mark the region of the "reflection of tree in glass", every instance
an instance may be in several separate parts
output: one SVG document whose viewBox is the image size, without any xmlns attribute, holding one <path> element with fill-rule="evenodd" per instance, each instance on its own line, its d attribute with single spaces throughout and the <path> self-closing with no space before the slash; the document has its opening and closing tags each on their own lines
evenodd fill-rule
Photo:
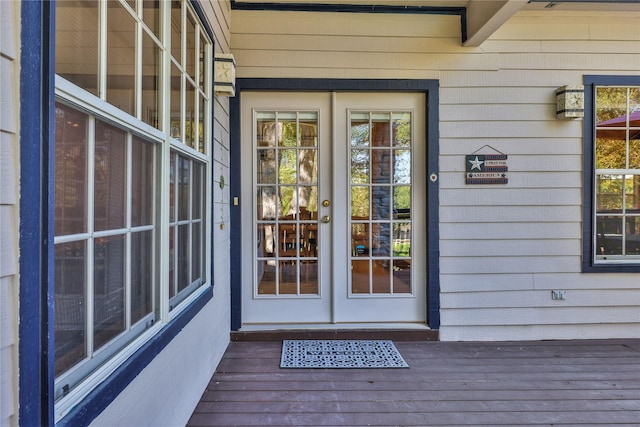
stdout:
<svg viewBox="0 0 640 427">
<path fill-rule="evenodd" d="M 315 184 L 317 179 L 317 123 L 313 121 L 296 123 L 295 120 L 280 120 L 277 124 L 273 121 L 267 122 L 260 122 L 261 127 L 258 131 L 259 135 L 275 135 L 278 147 L 277 154 L 277 160 L 278 170 L 277 174 L 279 215 L 285 216 L 295 214 L 303 210 L 317 212 L 317 191 L 315 186 L 306 186 L 300 184 Z M 275 204 L 274 199 L 263 200 L 263 210 L 275 212 L 276 206 L 268 206 L 269 202 Z M 301 147 L 310 147 L 307 149 L 301 149 Z"/>
<path fill-rule="evenodd" d="M 360 122 L 352 121 L 351 126 L 351 146 L 356 146 L 363 147 L 369 145 L 369 122 Z"/>
<path fill-rule="evenodd" d="M 597 130 L 595 147 L 596 169 L 617 170 L 613 173 L 604 175 L 599 174 L 597 180 L 597 211 L 608 211 L 635 210 L 640 209 L 640 174 L 633 175 L 633 169 L 640 169 L 640 141 L 629 139 L 629 135 L 634 135 L 634 132 L 627 132 L 623 129 L 619 133 L 612 133 L 605 126 L 601 130 Z M 640 88 L 632 87 L 598 87 L 596 93 L 596 124 L 624 116 L 640 110 Z M 624 129 L 628 123 L 621 122 L 619 127 Z M 624 175 L 619 173 L 628 172 Z"/>
<path fill-rule="evenodd" d="M 409 113 L 403 113 L 399 119 L 395 119 L 393 125 L 393 142 L 394 146 L 399 147 L 411 147 L 411 122 Z M 396 116 L 394 113 L 394 119 Z"/>
</svg>

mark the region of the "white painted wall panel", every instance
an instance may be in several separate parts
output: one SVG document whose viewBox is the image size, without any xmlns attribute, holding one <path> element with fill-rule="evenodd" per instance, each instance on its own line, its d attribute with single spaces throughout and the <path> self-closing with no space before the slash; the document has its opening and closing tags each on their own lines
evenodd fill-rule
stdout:
<svg viewBox="0 0 640 427">
<path fill-rule="evenodd" d="M 0 182 L 2 185 L 0 193 L 0 204 L 7 205 L 16 203 L 16 184 L 17 180 L 16 171 L 16 158 L 14 155 L 14 143 L 15 135 L 1 131 L 0 132 Z"/>
<path fill-rule="evenodd" d="M 4 82 L 0 86 L 0 110 L 2 113 L 0 116 L 0 130 L 7 132 L 14 133 L 16 132 L 17 120 L 17 113 L 15 100 L 16 86 L 12 83 L 15 81 L 14 76 L 14 61 L 4 57 L 0 56 L 0 79 Z"/>
<path fill-rule="evenodd" d="M 15 9 L 19 3 L 11 1 L 0 1 L 0 52 L 9 59 L 14 59 L 17 51 L 16 46 L 16 37 L 15 32 L 17 31 L 17 27 L 14 23 Z"/>
<path fill-rule="evenodd" d="M 20 3 L 11 1 L 0 1 L 0 189 L 0 426 L 17 426 L 18 388 L 18 358 L 17 339 L 18 317 L 18 250 L 19 220 L 18 222 L 19 142 L 17 132 L 19 125 L 18 77 L 19 73 L 19 17 Z"/>
<path fill-rule="evenodd" d="M 529 239 L 535 235 L 537 238 L 532 241 L 552 239 L 575 239 L 581 231 L 580 223 L 574 222 L 550 222 L 542 224 L 536 223 L 513 223 L 508 222 L 494 223 L 440 223 L 441 249 L 458 240 L 468 242 L 473 240 L 484 241 L 489 241 L 493 239 L 508 240 L 512 239 L 519 241 Z"/>
<path fill-rule="evenodd" d="M 339 14 L 322 14 L 233 11 L 232 51 L 238 56 L 238 77 L 369 78 L 438 79 L 440 86 L 439 160 L 441 261 L 442 339 L 516 339 L 601 338 L 640 336 L 640 299 L 638 274 L 581 274 L 582 234 L 583 120 L 560 121 L 555 119 L 555 88 L 568 84 L 582 84 L 584 74 L 639 75 L 640 71 L 640 14 L 589 12 L 559 12 L 546 10 L 518 13 L 479 48 L 461 47 L 458 17 Z M 466 185 L 464 181 L 465 157 L 486 144 L 508 155 L 509 184 L 492 186 Z M 550 301 L 550 289 L 570 289 L 568 301 Z"/>
<path fill-rule="evenodd" d="M 17 272 L 17 237 L 16 222 L 14 216 L 14 206 L 10 205 L 0 205 L 0 277 L 5 277 L 15 275 Z"/>
</svg>

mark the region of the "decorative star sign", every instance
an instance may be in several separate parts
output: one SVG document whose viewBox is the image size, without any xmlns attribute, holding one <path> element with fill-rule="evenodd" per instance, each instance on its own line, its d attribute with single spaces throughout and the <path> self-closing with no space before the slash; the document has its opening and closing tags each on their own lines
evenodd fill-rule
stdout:
<svg viewBox="0 0 640 427">
<path fill-rule="evenodd" d="M 471 170 L 477 169 L 478 171 L 482 171 L 482 165 L 484 162 L 485 161 L 479 160 L 478 156 L 475 156 L 475 159 L 471 160 L 469 160 L 469 163 L 471 163 Z"/>
</svg>

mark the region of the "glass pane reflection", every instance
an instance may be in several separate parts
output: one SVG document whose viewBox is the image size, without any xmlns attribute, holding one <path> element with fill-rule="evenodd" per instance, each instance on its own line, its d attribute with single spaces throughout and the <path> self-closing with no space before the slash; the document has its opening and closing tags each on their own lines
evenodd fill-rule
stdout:
<svg viewBox="0 0 640 427">
<path fill-rule="evenodd" d="M 134 18 L 118 3 L 114 3 L 107 8 L 107 101 L 129 114 L 135 115 L 135 51 L 136 29 Z"/>
<path fill-rule="evenodd" d="M 94 314 L 93 318 L 94 330 L 94 349 L 100 348 L 125 329 L 125 235 L 118 235 L 105 238 L 96 239 L 94 247 L 94 295 L 93 300 Z"/>
<path fill-rule="evenodd" d="M 412 149 L 411 112 L 362 112 L 351 114 L 351 146 L 350 153 L 350 165 L 351 263 L 351 294 L 404 294 L 412 292 L 410 268 L 411 262 L 411 239 L 412 199 L 411 195 Z"/>
<path fill-rule="evenodd" d="M 56 124 L 55 136 L 55 235 L 64 235 L 80 233 L 86 231 L 87 227 L 87 169 L 87 115 L 76 111 L 62 104 L 57 103 L 55 113 Z"/>
<path fill-rule="evenodd" d="M 256 216 L 257 220 L 255 253 L 257 257 L 256 272 L 256 287 L 258 295 L 281 295 L 285 296 L 314 295 L 319 294 L 318 257 L 318 148 L 318 112 L 272 111 L 256 112 L 254 125 L 256 146 L 256 173 L 254 183 L 257 188 L 256 203 L 257 211 Z"/>
<path fill-rule="evenodd" d="M 393 265 L 393 294 L 409 294 L 412 292 L 411 287 L 411 260 L 394 260 Z"/>
<path fill-rule="evenodd" d="M 94 204 L 94 228 L 98 231 L 112 229 L 119 229 L 125 227 L 125 218 L 126 174 L 123 169 L 126 164 L 126 133 L 120 129 L 101 121 L 96 121 L 94 167 L 94 189 L 95 193 Z"/>
<path fill-rule="evenodd" d="M 622 212 L 623 199 L 622 196 L 624 181 L 624 175 L 599 175 L 597 178 L 596 188 L 597 194 L 596 198 L 597 202 L 597 212 Z"/>
<path fill-rule="evenodd" d="M 54 320 L 55 334 L 55 374 L 58 375 L 64 372 L 87 356 L 86 345 L 86 254 L 85 241 L 64 243 L 55 245 L 54 254 L 55 263 L 54 272 L 55 316 Z"/>
</svg>

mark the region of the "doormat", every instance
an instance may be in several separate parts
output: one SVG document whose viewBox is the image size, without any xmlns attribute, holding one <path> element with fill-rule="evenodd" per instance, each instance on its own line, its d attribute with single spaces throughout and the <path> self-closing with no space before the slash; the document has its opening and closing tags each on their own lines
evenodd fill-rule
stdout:
<svg viewBox="0 0 640 427">
<path fill-rule="evenodd" d="M 280 368 L 410 368 L 400 354 L 391 340 L 283 340 Z"/>
</svg>

